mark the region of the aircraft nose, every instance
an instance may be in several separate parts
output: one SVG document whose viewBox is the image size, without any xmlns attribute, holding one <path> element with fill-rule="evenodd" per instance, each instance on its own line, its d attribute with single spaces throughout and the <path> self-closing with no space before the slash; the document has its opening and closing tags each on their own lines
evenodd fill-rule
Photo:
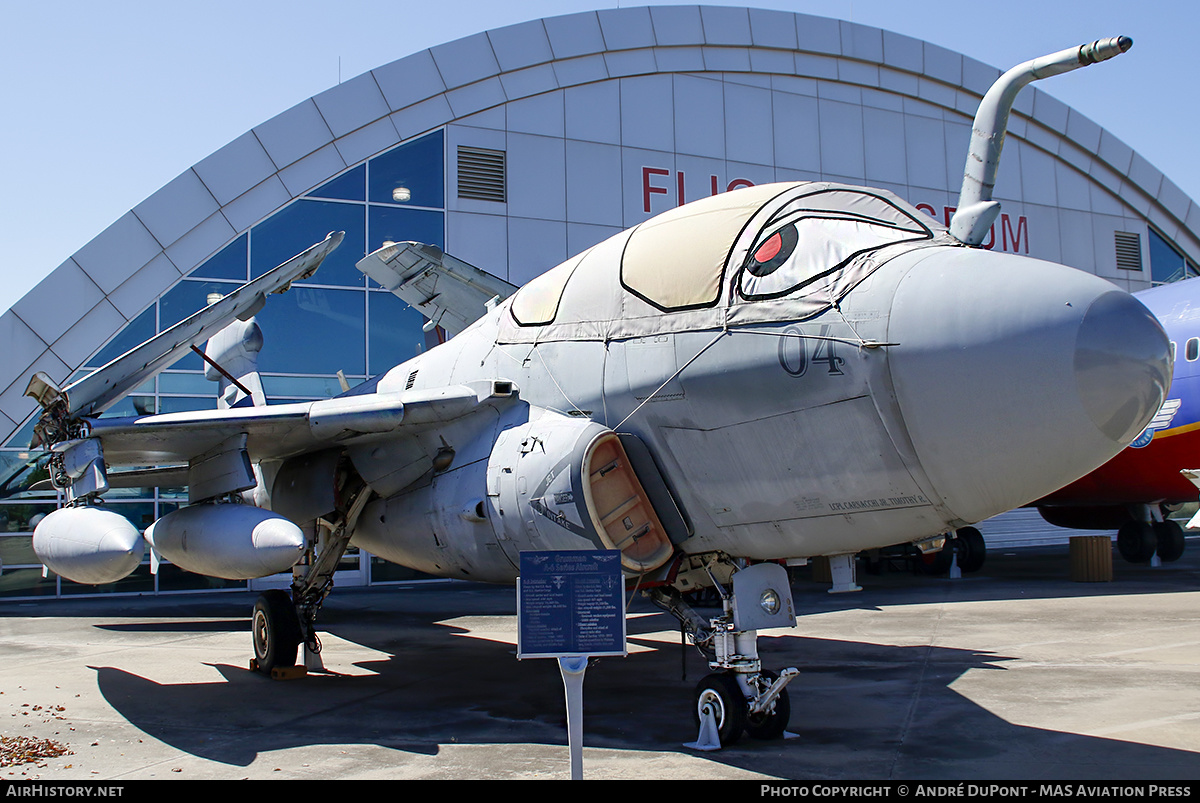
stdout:
<svg viewBox="0 0 1200 803">
<path fill-rule="evenodd" d="M 1149 423 L 1169 389 L 1172 365 L 1168 337 L 1152 314 L 1136 299 L 1096 276 L 1048 262 L 986 252 L 940 249 L 916 263 L 897 288 L 889 326 L 889 364 L 897 402 L 918 460 L 944 505 L 961 520 L 975 522 L 1032 501 L 1070 483 L 1115 456 Z"/>
<path fill-rule="evenodd" d="M 1172 370 L 1169 341 L 1161 326 L 1147 308 L 1130 295 L 1118 290 L 1112 290 L 1098 297 L 1089 307 L 1079 327 L 1074 358 L 1075 377 L 1080 399 L 1090 418 L 1101 431 L 1123 446 L 1139 434 L 1158 410 L 1169 387 Z"/>
</svg>

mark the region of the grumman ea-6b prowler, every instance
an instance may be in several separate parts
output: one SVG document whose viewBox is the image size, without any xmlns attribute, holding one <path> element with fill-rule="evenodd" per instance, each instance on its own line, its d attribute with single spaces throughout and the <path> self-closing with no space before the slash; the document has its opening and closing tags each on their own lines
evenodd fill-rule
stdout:
<svg viewBox="0 0 1200 803">
<path fill-rule="evenodd" d="M 908 542 L 935 549 L 954 530 L 1039 498 L 1108 461 L 1144 429 L 1165 398 L 1173 360 L 1162 327 L 1141 303 L 1105 280 L 1069 267 L 979 248 L 1000 207 L 991 197 L 1011 100 L 1027 82 L 1115 56 L 1132 44 L 1120 37 L 1029 61 L 1003 75 L 981 102 L 957 212 L 948 230 L 889 192 L 822 182 L 771 184 L 734 190 L 671 210 L 582 252 L 518 290 L 427 245 L 395 243 L 362 258 L 357 267 L 444 327 L 452 339 L 364 384 L 323 402 L 265 405 L 252 360 L 260 334 L 250 318 L 267 296 L 310 274 L 342 238 L 337 234 L 63 390 L 37 375 L 28 391 L 45 408 L 36 431 L 51 455 L 51 477 L 71 501 L 38 524 L 33 545 L 47 568 L 81 583 L 111 583 L 135 569 L 144 554 L 142 535 L 97 499 L 109 486 L 188 486 L 190 505 L 159 518 L 145 533 L 154 568 L 162 557 L 187 570 L 224 578 L 252 578 L 292 570 L 292 590 L 263 593 L 253 611 L 254 660 L 261 671 L 294 665 L 301 643 L 310 661 L 319 647 L 313 623 L 347 544 L 434 576 L 513 584 L 522 550 L 619 549 L 626 582 L 678 618 L 713 670 L 696 688 L 696 721 L 715 724 L 721 741 L 782 735 L 790 712 L 786 686 L 798 671 L 764 669 L 757 650 L 757 629 L 796 625 L 785 563 L 828 555 L 837 580 L 861 550 Z M 126 418 L 96 417 L 122 396 L 205 339 L 222 409 Z M 705 588 L 720 593 L 724 613 L 706 618 L 691 602 Z"/>
</svg>

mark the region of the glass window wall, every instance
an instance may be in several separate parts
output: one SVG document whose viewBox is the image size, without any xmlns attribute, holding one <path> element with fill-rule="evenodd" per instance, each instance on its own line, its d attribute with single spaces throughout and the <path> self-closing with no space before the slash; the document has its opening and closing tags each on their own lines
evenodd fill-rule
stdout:
<svg viewBox="0 0 1200 803">
<path fill-rule="evenodd" d="M 370 251 L 378 250 L 387 243 L 412 241 L 444 247 L 444 226 L 443 213 L 439 211 L 398 208 L 372 205 L 370 209 Z"/>
<path fill-rule="evenodd" d="M 371 160 L 368 164 L 369 186 L 369 199 L 372 203 L 399 204 L 407 206 L 444 209 L 444 152 L 443 135 L 440 131 L 399 146 Z"/>
<path fill-rule="evenodd" d="M 205 278 L 233 280 L 240 283 L 247 281 L 248 275 L 247 267 L 248 261 L 248 236 L 243 234 L 192 272 L 191 276 L 197 278 Z"/>
<path fill-rule="evenodd" d="M 156 301 L 85 363 L 89 370 L 100 366 L 204 307 L 211 292 L 225 294 L 323 239 L 330 231 L 345 230 L 346 238 L 312 278 L 270 298 L 257 317 L 265 337 L 259 363 L 269 403 L 329 398 L 343 392 L 336 373 L 341 370 L 352 388 L 414 356 L 425 339 L 422 316 L 385 290 L 371 289 L 354 264 L 386 239 L 444 244 L 444 138 L 440 131 L 388 151 L 342 173 L 237 237 Z M 30 486 L 49 475 L 28 449 L 34 421 L 30 420 L 0 449 L 0 598 L 123 593 L 154 593 L 247 588 L 247 583 L 206 578 L 164 563 L 157 577 L 150 575 L 148 560 L 128 578 L 105 587 L 81 586 L 51 575 L 43 579 L 30 543 L 37 516 L 57 507 L 55 491 L 30 491 Z M 109 410 L 108 417 L 216 408 L 216 384 L 204 379 L 202 359 L 191 353 Z M 113 508 L 142 529 L 186 500 L 184 489 L 117 489 L 105 495 Z M 375 574 L 372 581 L 411 579 L 415 574 L 398 566 Z"/>
<path fill-rule="evenodd" d="M 89 367 L 99 367 L 104 365 L 142 343 L 154 335 L 156 323 L 156 311 L 153 305 L 128 324 L 85 364 Z"/>
<path fill-rule="evenodd" d="M 1157 285 L 1200 276 L 1200 270 L 1171 244 L 1167 239 L 1151 228 L 1149 232 L 1149 246 L 1152 283 Z"/>
<path fill-rule="evenodd" d="M 358 203 L 304 199 L 298 200 L 255 227 L 251 232 L 250 247 L 251 276 L 257 277 L 290 259 L 335 231 L 345 231 L 345 237 L 340 246 L 327 257 L 316 272 L 306 283 L 358 287 L 364 286 L 364 276 L 354 266 L 365 254 L 365 206 Z"/>
<path fill-rule="evenodd" d="M 365 183 L 366 169 L 365 165 L 360 165 L 333 179 L 309 193 L 309 197 L 331 199 L 355 201 L 365 201 Z"/>
<path fill-rule="evenodd" d="M 264 343 L 257 362 L 262 372 L 309 374 L 335 374 L 339 369 L 348 374 L 361 375 L 365 373 L 365 296 L 361 291 L 306 287 L 297 285 L 284 294 L 272 297 L 256 317 L 263 332 Z"/>
</svg>

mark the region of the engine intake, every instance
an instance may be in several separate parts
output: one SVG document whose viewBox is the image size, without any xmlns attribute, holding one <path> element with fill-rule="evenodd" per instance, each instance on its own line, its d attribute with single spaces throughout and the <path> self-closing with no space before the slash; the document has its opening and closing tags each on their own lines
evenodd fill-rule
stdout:
<svg viewBox="0 0 1200 803">
<path fill-rule="evenodd" d="M 384 558 L 430 573 L 497 582 L 509 582 L 515 575 L 520 552 L 535 550 L 614 549 L 621 551 L 623 569 L 632 576 L 652 571 L 669 562 L 676 543 L 687 537 L 687 526 L 644 446 L 631 435 L 619 435 L 599 423 L 532 408 L 512 412 L 526 420 L 500 422 L 498 435 L 489 430 L 485 447 L 469 446 L 459 451 L 465 454 L 487 454 L 486 459 L 464 460 L 459 467 L 434 475 L 427 484 L 374 504 L 366 510 L 353 539 L 356 544 Z"/>
</svg>

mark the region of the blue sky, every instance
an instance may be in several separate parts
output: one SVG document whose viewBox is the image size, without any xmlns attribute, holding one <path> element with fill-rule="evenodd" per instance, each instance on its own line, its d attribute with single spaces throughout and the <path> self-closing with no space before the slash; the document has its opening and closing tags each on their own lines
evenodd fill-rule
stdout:
<svg viewBox="0 0 1200 803">
<path fill-rule="evenodd" d="M 192 165 L 257 124 L 343 80 L 420 50 L 477 32 L 535 18 L 635 3 L 598 0 L 423 0 L 343 0 L 333 3 L 304 0 L 211 0 L 205 3 L 121 0 L 24 3 L 2 0 L 7 37 L 0 55 L 0 177 L 0 227 L 6 258 L 0 264 L 0 312 L 6 309 L 48 273 L 132 207 Z M 927 40 L 1003 69 L 1030 58 L 1103 37 L 1129 35 L 1135 48 L 1114 62 L 1040 82 L 1039 86 L 1118 136 L 1166 174 L 1192 198 L 1200 199 L 1200 162 L 1193 149 L 1198 123 L 1195 32 L 1200 29 L 1200 3 L 1166 0 L 1133 3 L 1110 0 L 1011 0 L 1005 3 L 877 0 L 795 0 L 788 2 L 726 0 L 716 4 L 773 8 L 846 19 Z"/>
</svg>

